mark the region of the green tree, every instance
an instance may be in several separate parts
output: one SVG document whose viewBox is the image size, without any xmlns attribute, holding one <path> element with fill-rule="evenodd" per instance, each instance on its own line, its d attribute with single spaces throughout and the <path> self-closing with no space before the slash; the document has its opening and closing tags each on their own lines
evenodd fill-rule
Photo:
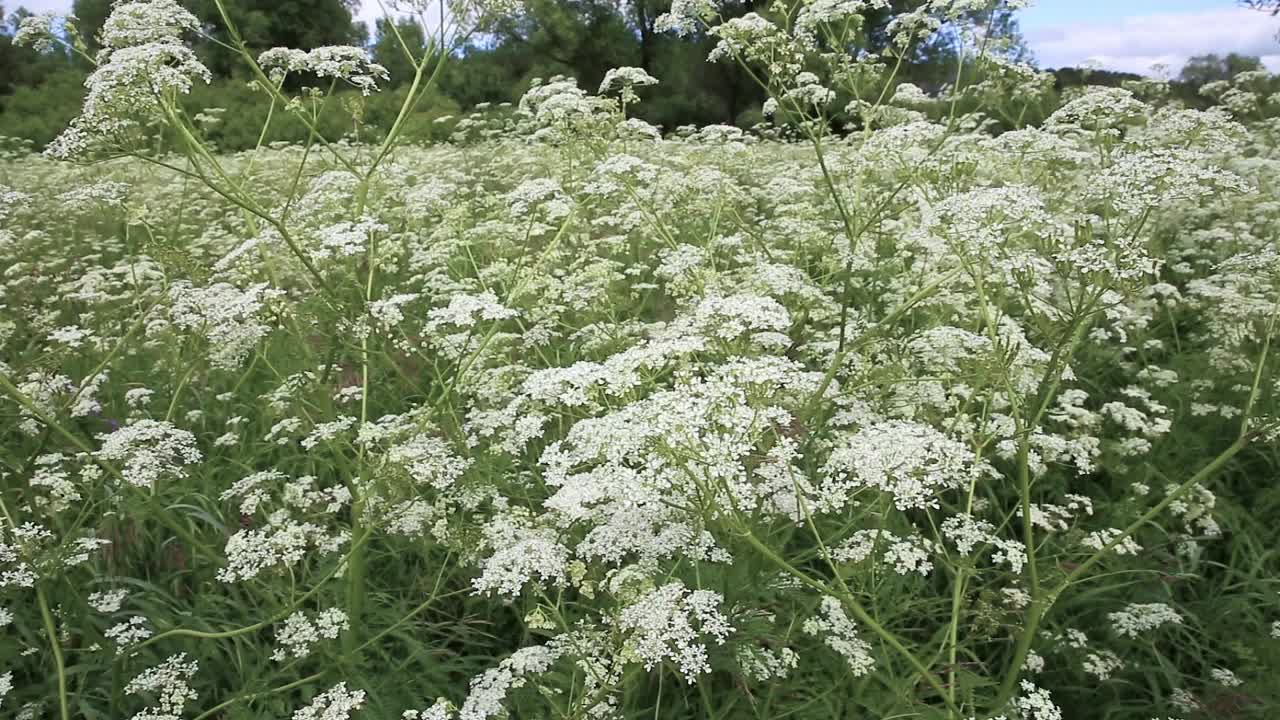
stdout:
<svg viewBox="0 0 1280 720">
<path fill-rule="evenodd" d="M 264 50 L 276 47 L 307 49 L 323 46 L 362 43 L 367 41 L 353 22 L 353 12 L 359 5 L 359 0 L 221 0 L 246 44 L 253 50 Z M 231 39 L 223 23 L 215 0 L 184 0 L 184 4 L 206 25 L 206 33 L 215 41 L 199 43 L 201 52 L 211 71 L 220 76 L 228 76 L 239 69 L 233 52 L 218 43 L 230 43 Z"/>
<path fill-rule="evenodd" d="M 99 34 L 111 9 L 111 0 L 75 0 L 72 6 L 72 14 L 76 17 L 78 26 L 86 44 L 91 52 L 100 49 Z"/>
<path fill-rule="evenodd" d="M 1259 69 L 1262 63 L 1258 57 L 1231 53 L 1225 56 L 1214 54 L 1201 55 L 1190 58 L 1182 69 L 1179 77 L 1180 81 L 1197 90 L 1206 84 L 1217 81 L 1230 79 L 1240 72 Z"/>
<path fill-rule="evenodd" d="M 371 51 L 373 60 L 387 68 L 390 75 L 390 86 L 397 87 L 411 80 L 414 75 L 414 62 L 406 53 L 406 48 L 417 57 L 422 57 L 426 44 L 425 31 L 420 23 L 407 19 L 395 21 L 394 27 L 391 20 L 381 18 L 376 21 L 375 39 Z"/>
<path fill-rule="evenodd" d="M 20 6 L 14 11 L 6 16 L 4 7 L 0 5 L 0 67 L 0 95 L 7 95 L 22 87 L 36 87 L 51 76 L 70 67 L 68 55 L 61 47 L 55 47 L 42 53 L 30 47 L 18 47 L 12 41 L 12 37 L 17 30 L 23 18 L 32 15 L 25 7 Z"/>
</svg>

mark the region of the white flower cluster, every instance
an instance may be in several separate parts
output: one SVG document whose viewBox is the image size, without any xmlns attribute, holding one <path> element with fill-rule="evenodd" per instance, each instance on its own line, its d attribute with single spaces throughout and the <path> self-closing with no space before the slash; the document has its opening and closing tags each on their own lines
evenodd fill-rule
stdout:
<svg viewBox="0 0 1280 720">
<path fill-rule="evenodd" d="M 33 588 L 37 580 L 36 568 L 34 564 L 44 552 L 53 539 L 53 533 L 47 529 L 33 523 L 24 523 L 23 525 L 9 528 L 7 533 L 10 537 L 0 543 L 0 588 L 14 587 Z"/>
<path fill-rule="evenodd" d="M 775 651 L 773 648 L 741 645 L 736 652 L 736 659 L 745 677 L 755 682 L 783 681 L 797 666 L 799 657 L 791 648 L 783 647 Z"/>
<path fill-rule="evenodd" d="M 116 49 L 152 43 L 165 42 L 189 32 L 197 32 L 200 28 L 199 21 L 194 15 L 173 0 L 145 0 L 129 2 L 118 2 L 104 22 L 100 38 L 104 46 Z"/>
<path fill-rule="evenodd" d="M 842 544 L 832 549 L 831 554 L 832 558 L 839 562 L 858 563 L 870 557 L 879 549 L 882 561 L 893 568 L 898 574 L 903 575 L 914 572 L 926 577 L 933 568 L 933 564 L 929 557 L 940 550 L 933 542 L 919 535 L 899 537 L 883 529 L 857 530 Z"/>
<path fill-rule="evenodd" d="M 557 524 L 578 523 L 590 529 L 575 548 L 580 557 L 618 563 L 632 554 L 644 560 L 682 556 L 728 562 L 730 558 L 703 529 L 699 513 L 678 510 L 707 503 L 709 512 L 720 513 L 734 507 L 744 511 L 800 517 L 798 491 L 809 496 L 802 500 L 811 507 L 815 501 L 812 487 L 793 466 L 794 444 L 781 443 L 769 452 L 770 460 L 758 473 L 748 472 L 758 449 L 777 427 L 789 427 L 794 418 L 777 404 L 787 397 L 815 392 L 819 379 L 785 359 L 763 358 L 728 362 L 710 378 L 680 381 L 673 390 L 660 391 L 605 415 L 576 421 L 563 438 L 548 445 L 540 458 L 545 481 L 557 490 L 545 503 Z M 584 380 L 593 377 L 594 371 L 576 374 Z"/>
<path fill-rule="evenodd" d="M 801 628 L 805 633 L 816 637 L 846 660 L 853 675 L 859 677 L 868 674 L 876 665 L 870 644 L 860 637 L 855 623 L 849 619 L 839 601 L 831 596 L 824 596 L 820 601 L 818 615 L 805 620 Z"/>
<path fill-rule="evenodd" d="M 292 716 L 292 720 L 347 720 L 353 713 L 364 705 L 366 698 L 366 693 L 362 690 L 348 690 L 345 682 L 340 682 L 329 689 L 316 695 L 308 705 L 295 711 Z"/>
<path fill-rule="evenodd" d="M 117 654 L 122 653 L 129 647 L 151 637 L 154 633 L 146 626 L 146 618 L 141 616 L 133 616 L 127 620 L 116 624 L 104 631 L 104 637 L 113 641 L 117 646 Z"/>
<path fill-rule="evenodd" d="M 21 17 L 17 29 L 12 38 L 13 45 L 20 47 L 30 47 L 36 51 L 42 53 L 48 52 L 55 47 L 56 39 L 55 25 L 59 19 L 54 13 L 46 12 Z"/>
<path fill-rule="evenodd" d="M 260 320 L 267 303 L 283 295 L 282 291 L 272 289 L 265 283 L 253 285 L 242 290 L 227 283 L 219 283 L 203 288 L 195 287 L 184 281 L 174 282 L 170 291 L 171 303 L 169 313 L 170 321 L 177 328 L 198 333 L 209 341 L 210 360 L 216 368 L 233 369 L 239 366 L 254 348 L 272 329 Z"/>
<path fill-rule="evenodd" d="M 518 595 L 526 584 L 535 579 L 540 583 L 564 584 L 569 556 L 569 549 L 559 543 L 554 529 L 532 527 L 512 515 L 498 515 L 485 526 L 486 542 L 494 551 L 484 563 L 482 574 L 473 581 L 474 588 L 481 593 L 496 593 L 510 597 Z"/>
<path fill-rule="evenodd" d="M 1013 704 L 1018 717 L 1024 720 L 1063 720 L 1063 712 L 1053 701 L 1049 691 L 1039 687 L 1027 680 L 1020 681 L 1021 694 L 1014 699 Z"/>
<path fill-rule="evenodd" d="M 25 405 L 19 406 L 19 413 L 23 419 L 17 427 L 25 433 L 33 436 L 39 434 L 43 423 L 40 414 L 46 419 L 56 417 L 64 411 L 73 418 L 90 416 L 100 412 L 103 408 L 96 395 L 110 377 L 109 371 L 104 370 L 77 383 L 67 376 L 41 372 L 29 372 L 23 380 L 17 383 L 18 390 L 29 400 L 35 411 Z"/>
<path fill-rule="evenodd" d="M 1092 652 L 1087 654 L 1082 664 L 1082 670 L 1102 681 L 1110 679 L 1113 674 L 1125 667 L 1125 663 L 1113 652 L 1108 650 L 1103 650 L 1099 652 Z"/>
<path fill-rule="evenodd" d="M 472 679 L 469 692 L 458 714 L 458 720 L 484 720 L 501 715 L 506 712 L 503 704 L 509 692 L 525 685 L 528 676 L 543 673 L 550 669 L 560 653 L 548 646 L 532 646 L 518 650 L 495 667 Z"/>
<path fill-rule="evenodd" d="M 124 689 L 125 693 L 130 695 L 145 694 L 155 697 L 158 704 L 134 715 L 134 720 L 179 720 L 187 704 L 197 699 L 198 695 L 190 685 L 190 681 L 198 669 L 198 662 L 191 660 L 184 653 L 171 656 L 162 663 L 143 672 L 129 682 Z"/>
<path fill-rule="evenodd" d="M 335 553 L 349 540 L 349 530 L 333 531 L 314 522 L 301 522 L 291 519 L 287 509 L 281 509 L 271 514 L 261 529 L 240 529 L 229 538 L 225 547 L 227 566 L 218 571 L 217 578 L 223 582 L 234 582 L 252 579 L 267 570 L 295 565 L 307 557 L 309 551 L 324 555 Z"/>
<path fill-rule="evenodd" d="M 1082 542 L 1083 546 L 1096 550 L 1101 551 L 1109 544 L 1116 541 L 1123 533 L 1119 529 L 1109 528 L 1099 531 L 1091 532 Z M 1143 548 L 1130 536 L 1119 541 L 1111 550 L 1120 555 L 1137 555 Z"/>
<path fill-rule="evenodd" d="M 689 682 L 696 682 L 698 675 L 709 672 L 707 641 L 722 645 L 734 629 L 719 608 L 724 598 L 717 593 L 705 590 L 690 590 L 679 582 L 672 582 L 642 596 L 625 607 L 616 620 L 617 628 L 626 634 L 625 652 L 633 653 L 648 669 L 668 660 L 676 664 Z"/>
<path fill-rule="evenodd" d="M 313 618 L 301 610 L 290 615 L 276 634 L 277 646 L 271 654 L 271 659 L 277 662 L 283 662 L 289 659 L 300 659 L 308 656 L 315 645 L 323 640 L 333 640 L 350 627 L 348 617 L 341 609 L 330 608 L 320 611 Z"/>
<path fill-rule="evenodd" d="M 616 91 L 626 103 L 631 104 L 639 101 L 639 97 L 635 93 L 635 88 L 645 86 L 657 85 L 659 81 L 642 68 L 634 67 L 617 67 L 607 71 L 598 89 L 598 94 L 608 94 Z"/>
<path fill-rule="evenodd" d="M 596 124 L 604 124 L 609 116 L 614 103 L 611 99 L 592 96 L 577 86 L 577 82 L 573 79 L 556 76 L 545 82 L 535 78 L 530 89 L 521 97 L 518 108 L 520 114 L 527 118 L 538 129 L 534 136 L 537 140 L 551 144 L 560 144 L 572 141 L 576 134 Z"/>
<path fill-rule="evenodd" d="M 98 612 L 105 613 L 113 613 L 121 609 L 124 601 L 128 596 L 128 590 L 124 589 L 116 589 L 118 590 L 95 592 L 90 594 L 87 600 L 89 606 Z"/>
<path fill-rule="evenodd" d="M 703 29 L 703 23 L 716 13 L 716 9 L 713 0 L 673 0 L 669 11 L 659 16 L 655 23 L 655 29 L 659 32 L 672 32 L 681 36 L 689 35 Z"/>
<path fill-rule="evenodd" d="M 962 442 L 949 438 L 934 428 L 914 422 L 893 420 L 868 426 L 838 441 L 822 470 L 823 480 L 820 487 L 819 510 L 837 511 L 851 503 L 856 493 L 865 488 L 873 488 L 890 494 L 899 510 L 939 508 L 939 492 L 964 487 L 977 480 L 987 469 L 976 459 L 973 451 Z"/>
<path fill-rule="evenodd" d="M 120 473 L 126 483 L 139 488 L 153 488 L 162 480 L 177 480 L 187 477 L 186 466 L 200 462 L 203 457 L 197 447 L 194 435 L 167 422 L 144 419 L 121 427 L 110 433 L 99 435 L 101 446 L 96 455 L 100 460 L 122 463 Z"/>
<path fill-rule="evenodd" d="M 1124 610 L 1108 613 L 1108 617 L 1115 632 L 1121 636 L 1133 638 L 1168 624 L 1182 625 L 1183 617 L 1167 604 L 1161 603 L 1129 603 Z"/>
<path fill-rule="evenodd" d="M 282 83 L 288 74 L 302 74 L 344 81 L 359 89 L 365 96 L 379 90 L 377 82 L 389 80 L 389 72 L 385 67 L 371 61 L 366 50 L 352 46 L 323 46 L 308 50 L 285 48 L 274 48 L 261 53 L 257 63 L 278 83 Z"/>
<path fill-rule="evenodd" d="M 440 490 L 448 489 L 458 480 L 472 463 L 472 459 L 459 457 L 447 441 L 436 435 L 417 432 L 391 445 L 383 456 L 388 465 L 404 471 L 416 484 Z"/>
<path fill-rule="evenodd" d="M 52 453 L 35 457 L 33 472 L 28 482 L 33 490 L 37 488 L 48 493 L 47 497 L 39 496 L 34 499 L 36 505 L 46 508 L 53 513 L 58 513 L 71 507 L 73 503 L 82 499 L 82 488 L 80 483 L 89 481 L 95 476 L 86 470 L 91 467 L 98 470 L 97 466 L 87 466 L 81 472 L 80 482 L 73 478 L 67 467 L 69 458 L 60 453 Z"/>
<path fill-rule="evenodd" d="M 311 243 L 307 250 L 313 261 L 321 262 L 331 259 L 341 260 L 365 253 L 373 236 L 386 233 L 389 229 L 387 225 L 372 218 L 366 217 L 353 222 L 344 220 L 318 228 L 311 233 Z"/>
<path fill-rule="evenodd" d="M 457 293 L 451 296 L 446 306 L 428 311 L 427 320 L 422 329 L 423 334 L 431 338 L 431 343 L 455 359 L 479 351 L 484 333 L 477 330 L 476 326 L 482 322 L 499 322 L 517 317 L 520 313 L 503 305 L 491 290 L 476 294 Z"/>
<path fill-rule="evenodd" d="M 211 82 L 211 74 L 191 49 L 182 44 L 182 35 L 199 27 L 197 19 L 173 0 L 145 0 L 116 4 L 104 22 L 102 37 L 105 46 L 98 58 L 98 65 L 85 82 L 88 89 L 80 116 L 45 151 L 53 157 L 66 158 L 84 154 L 103 144 L 122 146 L 128 143 L 127 135 L 141 125 L 177 112 L 166 98 L 188 93 L 196 81 Z"/>
<path fill-rule="evenodd" d="M 757 127 L 657 128 L 624 115 L 653 77 L 640 68 L 615 67 L 593 95 L 565 76 L 536 81 L 522 100 L 431 126 L 457 129 L 447 143 L 368 145 L 369 127 L 332 139 L 319 115 L 308 143 L 190 156 L 190 182 L 167 183 L 139 158 L 72 168 L 2 154 L 0 201 L 0 416 L 14 419 L 0 451 L 6 522 L 0 542 L 1 626 L 41 627 L 31 589 L 82 589 L 51 606 L 78 695 L 104 697 L 112 651 L 135 652 L 161 628 L 244 627 L 243 609 L 311 597 L 272 617 L 273 630 L 209 640 L 209 653 L 257 648 L 246 664 L 281 676 L 218 691 L 228 701 L 275 687 L 316 697 L 299 720 L 390 714 L 390 677 L 364 688 L 292 685 L 295 665 L 312 664 L 356 626 L 382 648 L 343 656 L 361 678 L 412 631 L 494 658 L 463 693 L 442 686 L 454 665 L 428 668 L 431 696 L 404 720 L 677 715 L 695 693 L 770 685 L 761 715 L 805 715 L 814 684 L 850 672 L 874 692 L 822 695 L 829 715 L 891 716 L 960 704 L 962 711 L 1026 720 L 1060 720 L 1054 701 L 1108 679 L 1131 707 L 1165 707 L 1168 678 L 1192 678 L 1207 703 L 1242 680 L 1202 658 L 1233 658 L 1228 637 L 1196 630 L 1199 653 L 1170 653 L 1152 677 L 1144 635 L 1210 626 L 1157 600 L 1166 537 L 1186 572 L 1205 567 L 1199 544 L 1237 536 L 1217 507 L 1237 504 L 1256 488 L 1233 480 L 1269 449 L 1278 387 L 1261 357 L 1277 316 L 1278 126 L 1252 120 L 1280 80 L 1255 76 L 1209 92 L 1231 110 L 1154 109 L 1138 97 L 1160 83 L 1073 93 L 1047 124 L 1010 130 L 1051 110 L 1053 90 L 998 37 L 1006 1 L 928 1 L 824 0 L 724 10 L 713 0 L 675 0 L 657 29 L 697 34 L 719 60 L 747 63 L 766 89 L 770 121 Z M 115 2 L 85 116 L 61 142 L 128 155 L 158 126 L 189 127 L 180 92 L 202 75 L 180 36 L 197 28 L 180 0 Z M 304 84 L 348 83 L 372 93 L 386 76 L 359 47 L 264 52 L 272 99 Z M 509 0 L 404 0 L 436 53 Z M 164 538 L 152 509 L 108 480 L 115 472 L 206 519 L 147 563 L 133 556 Z M 955 43 L 970 87 L 902 84 L 920 43 Z M 1061 619 L 1085 557 L 1088 571 L 1153 581 L 1088 590 L 1120 612 L 1072 616 L 1095 640 Z M 43 642 L 4 655 L 48 714 L 53 684 Z M 1181 483 L 1222 445 L 1239 456 L 1215 465 L 1232 497 Z M 179 575 L 215 598 L 186 607 L 189 593 L 154 595 Z M 342 588 L 369 599 L 369 610 L 327 608 Z M 506 617 L 486 633 L 452 611 Z M 319 109 L 323 91 L 308 88 L 289 110 Z M 137 227 L 163 228 L 164 243 L 135 243 Z M 111 427 L 95 454 L 74 438 Z M 283 692 L 259 708 L 226 711 L 282 714 Z M 507 657 L 514 636 L 548 638 Z M 886 617 L 875 633 L 855 600 Z M 803 647 L 834 656 L 801 664 Z"/>
</svg>

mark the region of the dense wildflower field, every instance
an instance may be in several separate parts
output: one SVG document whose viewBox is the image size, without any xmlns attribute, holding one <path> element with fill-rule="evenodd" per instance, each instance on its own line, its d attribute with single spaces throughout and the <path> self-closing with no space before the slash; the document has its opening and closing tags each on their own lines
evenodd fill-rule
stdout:
<svg viewBox="0 0 1280 720">
<path fill-rule="evenodd" d="M 198 65 L 177 39 L 189 23 L 171 2 L 121 3 L 85 114 L 46 156 L 10 152 L 0 166 L 0 716 L 24 718 L 159 719 L 1004 718 L 1008 720 L 1274 718 L 1280 707 L 1280 390 L 1274 344 L 1280 312 L 1280 130 L 1245 77 L 1216 89 L 1225 106 L 1201 112 L 1161 103 L 1157 87 L 1089 88 L 1035 127 L 999 128 L 906 84 L 855 107 L 866 123 L 836 135 L 819 119 L 830 92 L 812 72 L 788 72 L 786 48 L 816 43 L 836 12 L 781 30 L 760 18 L 728 22 L 719 54 L 764 63 L 795 133 L 712 127 L 664 135 L 624 113 L 651 76 L 631 67 L 612 72 L 597 95 L 561 78 L 537 84 L 517 107 L 460 121 L 453 143 L 424 147 L 336 138 L 220 155 L 173 102 Z M 379 69 L 340 49 L 245 56 L 271 86 L 263 98 L 303 117 L 324 94 L 287 98 L 286 73 L 308 71 L 374 91 Z M 175 148 L 145 140 L 136 117 L 158 118 L 185 139 Z M 668 16 L 672 30 L 708 15 Z"/>
</svg>

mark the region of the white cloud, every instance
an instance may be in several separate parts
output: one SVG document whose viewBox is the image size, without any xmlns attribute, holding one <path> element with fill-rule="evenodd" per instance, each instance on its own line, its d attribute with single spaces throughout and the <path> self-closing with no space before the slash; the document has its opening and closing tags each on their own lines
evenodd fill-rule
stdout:
<svg viewBox="0 0 1280 720">
<path fill-rule="evenodd" d="M 1148 74 L 1152 65 L 1165 64 L 1175 76 L 1189 57 L 1211 53 L 1225 54 L 1231 52 L 1260 56 L 1272 71 L 1280 71 L 1280 18 L 1242 8 L 1225 8 L 1200 12 L 1156 14 L 1123 18 L 1111 23 L 1099 22 L 1075 23 L 1027 32 L 1027 39 L 1041 66 L 1048 68 L 1074 66 L 1093 60 L 1106 69 Z"/>
</svg>

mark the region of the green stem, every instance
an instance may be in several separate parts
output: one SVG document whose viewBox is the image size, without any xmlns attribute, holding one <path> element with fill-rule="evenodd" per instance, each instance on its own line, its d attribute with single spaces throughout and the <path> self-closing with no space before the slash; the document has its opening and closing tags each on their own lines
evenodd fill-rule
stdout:
<svg viewBox="0 0 1280 720">
<path fill-rule="evenodd" d="M 70 714 L 67 691 L 66 672 L 64 658 L 57 634 L 55 622 L 49 607 L 47 595 L 42 584 L 37 586 L 37 599 L 55 663 L 58 688 L 58 696 L 61 720 L 70 720 Z"/>
<path fill-rule="evenodd" d="M 1071 584 L 1079 579 L 1095 565 L 1106 554 L 1130 537 L 1194 487 L 1204 482 L 1219 471 L 1250 443 L 1253 435 L 1247 434 L 1242 436 L 1213 460 L 1167 495 L 1162 501 L 1154 506 L 1074 569 L 1059 585 L 1037 600 L 1033 600 L 1023 631 L 1019 637 L 1010 663 L 1007 668 L 995 702 L 991 708 L 993 713 L 1000 713 L 1013 696 L 1023 666 L 1041 621 L 1057 599 Z"/>
<path fill-rule="evenodd" d="M 906 660 L 920 676 L 938 695 L 947 707 L 957 718 L 961 715 L 960 710 L 953 702 L 939 679 L 892 633 L 875 620 L 852 595 L 841 592 L 812 578 L 794 567 L 772 549 L 759 540 L 749 529 L 744 527 L 743 532 L 746 541 L 778 567 L 799 581 L 823 594 L 839 599 L 850 609 L 857 618 Z"/>
<path fill-rule="evenodd" d="M 320 672 L 272 689 L 239 696 L 227 700 L 196 716 L 193 720 L 205 720 L 222 710 L 234 704 L 241 702 L 247 702 L 259 697 L 283 692 L 318 680 L 323 677 L 324 673 Z"/>
<path fill-rule="evenodd" d="M 173 637 L 192 637 L 200 639 L 226 639 L 258 631 L 286 617 L 322 589 L 327 581 L 333 577 L 345 563 L 339 562 L 306 593 L 290 604 L 267 619 L 251 625 L 225 631 L 204 631 L 181 628 L 175 628 L 153 636 L 129 648 L 129 654 L 165 639 Z M 368 537 L 367 533 L 354 542 L 348 555 L 360 547 Z"/>
</svg>

